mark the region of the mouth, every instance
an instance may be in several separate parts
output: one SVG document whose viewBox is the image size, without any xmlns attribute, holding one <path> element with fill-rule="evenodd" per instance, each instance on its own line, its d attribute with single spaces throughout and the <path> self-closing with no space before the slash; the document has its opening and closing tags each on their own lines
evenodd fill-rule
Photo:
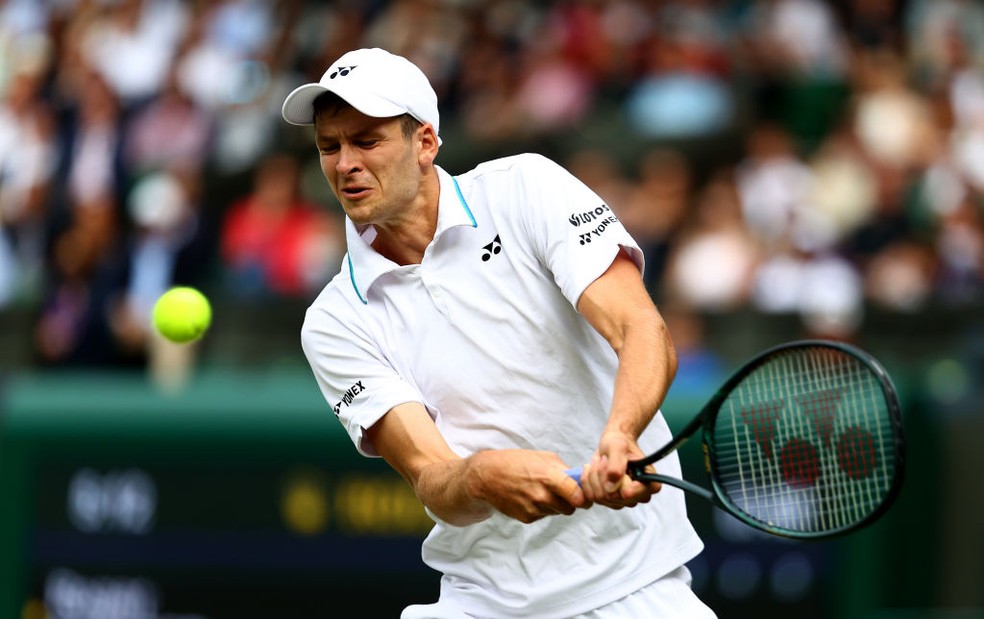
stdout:
<svg viewBox="0 0 984 619">
<path fill-rule="evenodd" d="M 363 198 L 371 192 L 371 188 L 363 186 L 349 186 L 341 189 L 340 192 L 344 197 L 351 200 L 355 200 Z"/>
</svg>

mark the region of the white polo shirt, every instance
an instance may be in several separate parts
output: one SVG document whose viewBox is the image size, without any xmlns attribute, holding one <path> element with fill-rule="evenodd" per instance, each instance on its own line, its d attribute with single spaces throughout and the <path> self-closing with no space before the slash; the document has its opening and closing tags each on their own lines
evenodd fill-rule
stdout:
<svg viewBox="0 0 984 619">
<path fill-rule="evenodd" d="M 439 168 L 440 192 L 437 231 L 420 264 L 400 266 L 372 250 L 373 228 L 358 229 L 347 220 L 348 251 L 340 271 L 308 309 L 302 331 L 302 345 L 324 396 L 362 454 L 377 455 L 364 432 L 395 405 L 407 402 L 422 402 L 451 448 L 462 457 L 487 449 L 529 449 L 554 451 L 572 467 L 586 462 L 597 446 L 611 403 L 617 359 L 610 346 L 575 309 L 580 293 L 609 267 L 621 247 L 627 249 L 642 269 L 642 253 L 609 208 L 595 193 L 561 167 L 542 156 L 527 154 L 491 161 L 455 178 Z M 686 562 L 703 548 L 687 518 L 682 492 L 667 486 L 647 505 L 615 511 L 598 506 L 567 517 L 547 517 L 527 526 L 500 514 L 468 527 L 454 527 L 437 519 L 423 547 L 423 561 L 443 574 L 441 596 L 478 617 L 563 617 L 593 609 L 622 597 Z M 639 441 L 643 451 L 653 451 L 671 436 L 659 414 Z M 658 465 L 660 472 L 680 475 L 679 461 L 675 453 Z"/>
</svg>

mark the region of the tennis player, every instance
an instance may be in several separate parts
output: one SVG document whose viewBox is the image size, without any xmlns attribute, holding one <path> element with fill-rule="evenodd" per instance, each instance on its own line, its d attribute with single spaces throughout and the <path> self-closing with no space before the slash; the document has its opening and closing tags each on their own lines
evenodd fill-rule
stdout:
<svg viewBox="0 0 984 619">
<path fill-rule="evenodd" d="M 436 524 L 423 543 L 423 561 L 442 574 L 439 601 L 405 608 L 402 618 L 463 619 L 471 617 L 706 618 L 715 615 L 693 594 L 685 563 L 701 551 L 702 544 L 688 519 L 681 490 L 633 481 L 625 475 L 627 460 L 655 449 L 671 436 L 659 410 L 676 370 L 675 354 L 663 321 L 642 283 L 643 254 L 606 203 L 572 175 L 543 156 L 524 154 L 487 162 L 456 177 L 434 164 L 441 144 L 437 96 L 423 72 L 408 60 L 379 49 L 360 49 L 342 55 L 317 82 L 298 87 L 283 102 L 282 117 L 293 125 L 313 125 L 323 173 L 346 213 L 347 247 L 341 270 L 307 310 L 301 343 L 323 395 L 362 455 L 383 458 L 408 481 Z M 661 473 L 681 474 L 676 454 L 656 464 Z M 585 464 L 581 486 L 564 471 Z"/>
</svg>

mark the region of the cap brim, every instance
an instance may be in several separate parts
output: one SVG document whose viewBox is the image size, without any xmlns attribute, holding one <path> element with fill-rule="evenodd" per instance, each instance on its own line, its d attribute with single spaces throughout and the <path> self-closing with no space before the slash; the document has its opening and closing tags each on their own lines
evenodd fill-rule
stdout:
<svg viewBox="0 0 984 619">
<path fill-rule="evenodd" d="M 282 116 L 286 122 L 294 125 L 305 126 L 314 124 L 313 102 L 320 95 L 329 90 L 317 82 L 303 85 L 293 90 L 286 98 L 282 107 Z"/>
<path fill-rule="evenodd" d="M 407 113 L 406 109 L 386 99 L 364 92 L 346 92 L 342 89 L 329 89 L 319 83 L 312 83 L 299 86 L 287 96 L 282 107 L 282 115 L 285 121 L 295 125 L 306 126 L 314 124 L 314 115 L 313 104 L 315 99 L 322 94 L 329 91 L 333 92 L 362 113 L 368 116 L 379 118 L 386 118 L 398 116 Z"/>
</svg>

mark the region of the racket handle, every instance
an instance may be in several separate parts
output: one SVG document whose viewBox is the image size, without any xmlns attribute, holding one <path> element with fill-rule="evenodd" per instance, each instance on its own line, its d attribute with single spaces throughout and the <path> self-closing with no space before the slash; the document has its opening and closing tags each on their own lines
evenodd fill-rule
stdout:
<svg viewBox="0 0 984 619">
<path fill-rule="evenodd" d="M 567 475 L 576 481 L 580 486 L 581 480 L 581 476 L 584 468 L 579 466 L 565 471 Z"/>
</svg>

